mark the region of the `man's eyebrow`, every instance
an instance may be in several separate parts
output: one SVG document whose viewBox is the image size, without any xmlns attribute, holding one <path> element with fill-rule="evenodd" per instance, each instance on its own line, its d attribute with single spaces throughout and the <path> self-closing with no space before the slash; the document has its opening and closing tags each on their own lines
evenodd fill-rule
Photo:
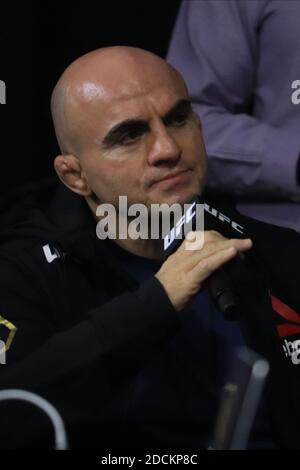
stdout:
<svg viewBox="0 0 300 470">
<path fill-rule="evenodd" d="M 192 112 L 192 108 L 191 101 L 187 99 L 179 99 L 175 104 L 162 118 L 165 124 L 172 120 L 178 114 L 182 113 L 187 115 Z"/>
<path fill-rule="evenodd" d="M 117 143 L 121 136 L 127 133 L 132 132 L 144 132 L 149 130 L 149 125 L 146 120 L 140 119 L 127 119 L 117 124 L 110 129 L 104 138 L 102 144 L 107 147 L 111 146 L 116 143 Z"/>
<path fill-rule="evenodd" d="M 110 129 L 102 141 L 102 145 L 105 147 L 110 147 L 117 143 L 121 137 L 127 133 L 132 132 L 141 133 L 149 131 L 149 125 L 147 121 L 139 118 L 131 118 L 123 121 L 117 124 Z M 188 114 L 192 111 L 191 104 L 190 100 L 186 99 L 179 99 L 175 104 L 162 118 L 163 122 L 166 123 L 168 122 L 179 113 L 184 113 Z"/>
</svg>

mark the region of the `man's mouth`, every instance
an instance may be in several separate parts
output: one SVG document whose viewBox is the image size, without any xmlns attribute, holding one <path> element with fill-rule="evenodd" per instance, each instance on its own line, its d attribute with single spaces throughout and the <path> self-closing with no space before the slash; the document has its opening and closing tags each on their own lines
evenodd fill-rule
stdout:
<svg viewBox="0 0 300 470">
<path fill-rule="evenodd" d="M 192 170 L 186 169 L 184 170 L 177 171 L 175 172 L 171 172 L 167 174 L 163 177 L 153 183 L 155 185 L 162 185 L 166 187 L 172 186 L 179 183 L 184 182 L 190 175 L 190 171 Z"/>
</svg>

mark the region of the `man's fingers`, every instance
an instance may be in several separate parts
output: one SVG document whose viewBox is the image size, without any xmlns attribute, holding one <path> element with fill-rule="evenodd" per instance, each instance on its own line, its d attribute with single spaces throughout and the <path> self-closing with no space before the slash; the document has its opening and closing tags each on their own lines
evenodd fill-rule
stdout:
<svg viewBox="0 0 300 470">
<path fill-rule="evenodd" d="M 252 247 L 252 243 L 251 239 L 226 239 L 224 238 L 223 240 L 205 243 L 201 249 L 202 250 L 196 250 L 199 254 L 200 257 L 205 256 L 205 257 L 219 250 L 224 250 L 222 249 L 230 248 L 231 246 L 235 247 L 238 251 L 246 251 Z"/>
<path fill-rule="evenodd" d="M 221 251 L 234 247 L 237 253 L 241 252 L 246 251 L 251 248 L 253 242 L 249 239 L 222 239 L 224 240 L 213 242 L 207 243 L 199 250 L 191 251 L 187 250 L 185 254 L 186 263 L 187 269 L 191 270 L 197 265 L 208 257 L 209 257 Z"/>
<path fill-rule="evenodd" d="M 183 250 L 190 251 L 194 251 L 203 250 L 207 246 L 224 242 L 233 242 L 238 250 L 244 251 L 252 247 L 252 243 L 251 239 L 227 239 L 217 232 L 213 231 L 202 232 L 192 231 L 187 234 L 186 238 L 179 248 L 178 250 L 183 251 Z M 198 240 L 200 243 L 193 243 Z"/>
<path fill-rule="evenodd" d="M 210 231 L 191 231 L 187 234 L 183 244 L 179 247 L 182 249 L 186 249 L 187 248 L 187 244 L 193 243 L 198 240 L 200 244 L 195 245 L 195 249 L 201 249 L 202 245 L 206 243 L 223 240 L 227 239 L 217 232 L 212 230 Z"/>
<path fill-rule="evenodd" d="M 186 235 L 185 239 L 178 249 L 179 252 L 184 250 L 188 251 L 192 251 L 201 249 L 204 244 L 206 243 L 223 240 L 227 240 L 222 235 L 215 231 L 191 231 Z M 188 249 L 188 244 L 190 246 Z"/>
<path fill-rule="evenodd" d="M 201 281 L 205 280 L 208 277 L 215 271 L 221 267 L 224 264 L 229 261 L 237 255 L 238 251 L 234 246 L 230 246 L 215 253 L 203 259 L 191 270 L 191 274 L 201 278 Z"/>
<path fill-rule="evenodd" d="M 164 262 L 156 276 L 161 283 L 168 295 L 173 305 L 177 311 L 182 310 L 188 301 L 198 292 L 201 287 L 202 282 L 206 280 L 211 274 L 233 258 L 238 254 L 251 248 L 253 242 L 249 239 L 227 239 L 216 232 L 193 232 L 181 245 L 175 253 L 174 253 Z M 185 244 L 195 241 L 197 246 L 205 233 L 205 238 L 203 246 L 195 249 L 186 249 Z"/>
</svg>

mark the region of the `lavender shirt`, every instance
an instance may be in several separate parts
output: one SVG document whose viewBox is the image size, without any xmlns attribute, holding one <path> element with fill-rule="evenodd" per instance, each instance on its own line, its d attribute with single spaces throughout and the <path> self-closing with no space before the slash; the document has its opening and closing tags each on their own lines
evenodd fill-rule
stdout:
<svg viewBox="0 0 300 470">
<path fill-rule="evenodd" d="M 201 117 L 209 161 L 208 186 L 238 195 L 238 209 L 243 213 L 264 221 L 294 228 L 300 232 L 300 190 L 296 178 L 296 167 L 300 152 L 300 105 L 292 104 L 292 82 L 300 79 L 300 0 L 183 0 L 169 49 L 168 59 L 185 77 L 195 109 Z"/>
</svg>

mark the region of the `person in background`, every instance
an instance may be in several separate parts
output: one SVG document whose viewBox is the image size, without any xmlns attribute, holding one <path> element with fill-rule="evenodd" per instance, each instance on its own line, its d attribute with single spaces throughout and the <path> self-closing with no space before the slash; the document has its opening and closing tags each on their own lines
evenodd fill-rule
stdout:
<svg viewBox="0 0 300 470">
<path fill-rule="evenodd" d="M 235 196 L 237 200 L 237 207 L 240 212 L 263 221 L 300 230 L 300 108 L 297 88 L 300 84 L 300 2 L 292 0 L 183 0 L 169 48 L 168 61 L 184 75 L 194 107 L 201 117 L 209 162 L 207 187 Z"/>
</svg>

